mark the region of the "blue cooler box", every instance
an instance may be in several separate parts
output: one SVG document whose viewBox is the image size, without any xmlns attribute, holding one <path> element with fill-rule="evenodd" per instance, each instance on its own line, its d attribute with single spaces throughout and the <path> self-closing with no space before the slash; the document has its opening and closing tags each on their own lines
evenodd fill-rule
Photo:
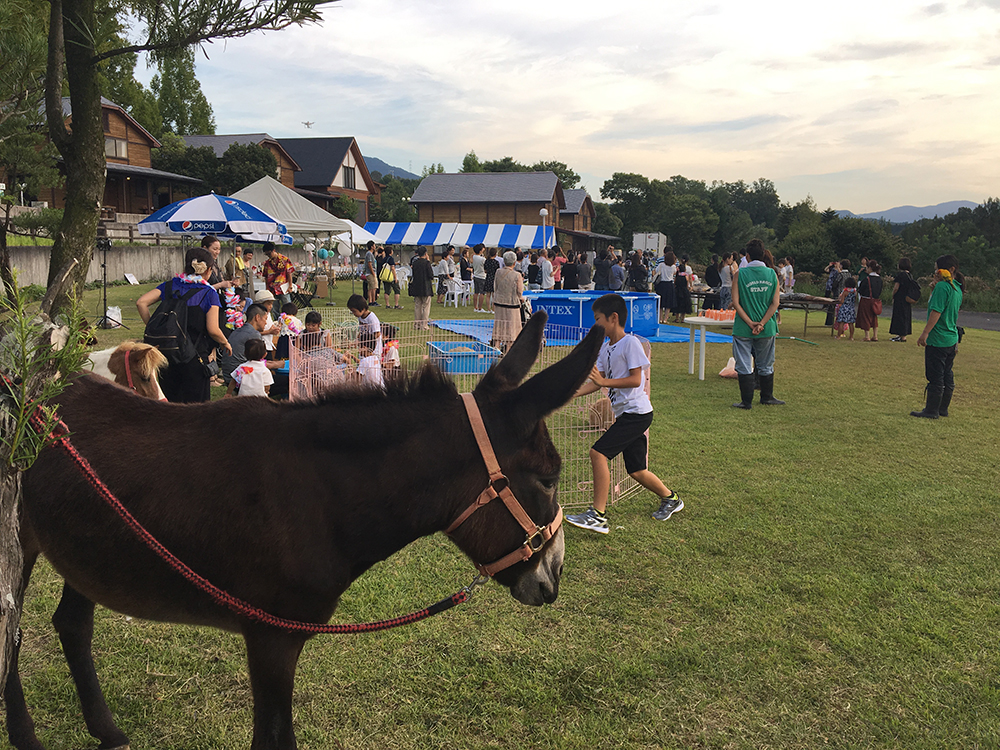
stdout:
<svg viewBox="0 0 1000 750">
<path fill-rule="evenodd" d="M 502 354 L 500 350 L 477 341 L 442 341 L 427 343 L 430 360 L 443 372 L 450 374 L 485 374 L 489 368 Z"/>
</svg>

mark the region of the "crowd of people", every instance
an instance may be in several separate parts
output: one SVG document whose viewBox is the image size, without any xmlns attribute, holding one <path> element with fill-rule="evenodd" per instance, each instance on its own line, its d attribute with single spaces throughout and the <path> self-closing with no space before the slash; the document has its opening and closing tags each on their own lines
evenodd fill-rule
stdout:
<svg viewBox="0 0 1000 750">
<path fill-rule="evenodd" d="M 297 345 L 309 351 L 333 349 L 329 332 L 322 331 L 322 317 L 313 310 L 301 321 L 291 295 L 295 266 L 269 242 L 263 245 L 265 260 L 260 268 L 266 288 L 253 295 L 254 253 L 238 247 L 222 268 L 219 264 L 221 241 L 210 235 L 186 253 L 183 272 L 138 298 L 136 305 L 142 320 L 149 325 L 155 303 L 172 307 L 190 345 L 185 354 L 165 350 L 169 363 L 160 380 L 166 399 L 177 402 L 209 401 L 211 384 L 228 385 L 227 395 L 274 395 L 275 373 L 286 373 L 290 342 L 306 335 Z M 443 303 L 450 283 L 468 282 L 475 311 L 494 315 L 492 344 L 504 350 L 517 337 L 525 319 L 524 290 L 566 289 L 648 292 L 650 282 L 661 300 L 661 314 L 680 324 L 691 311 L 694 276 L 686 255 L 678 257 L 669 246 L 652 272 L 650 256 L 634 251 L 626 260 L 611 246 L 598 252 L 591 267 L 586 258 L 561 249 L 503 252 L 480 245 L 458 251 L 449 246 L 435 265 L 427 257 L 427 248 L 418 247 L 408 267 L 408 291 L 414 302 L 416 330 L 429 330 L 432 297 Z M 734 309 L 733 354 L 742 399 L 733 406 L 751 409 L 755 387 L 760 387 L 762 405 L 782 405 L 773 395 L 774 344 L 779 316 L 780 294 L 794 289 L 794 264 L 790 257 L 776 261 L 760 240 L 751 240 L 740 252 L 714 256 L 706 269 L 706 308 Z M 387 308 L 400 309 L 399 269 L 391 251 L 369 242 L 365 256 L 363 295 L 352 295 L 347 305 L 360 326 L 355 351 L 331 351 L 336 364 L 355 367 L 356 380 L 376 386 L 384 385 L 384 371 L 399 367 L 398 341 L 387 345 L 385 328 L 371 308 L 377 307 L 380 289 Z M 933 418 L 947 416 L 954 387 L 953 364 L 960 332 L 957 322 L 964 280 L 952 255 L 937 260 L 936 282 L 928 306 L 928 321 L 917 342 L 926 349 L 927 403 L 915 416 Z M 832 335 L 854 341 L 855 328 L 863 330 L 865 342 L 877 342 L 884 284 L 879 262 L 862 257 L 858 276 L 853 275 L 849 258 L 828 264 L 825 294 L 836 301 L 827 309 Z M 908 259 L 902 258 L 892 282 L 893 311 L 889 327 L 892 342 L 905 342 L 912 332 L 912 306 L 922 295 Z"/>
</svg>

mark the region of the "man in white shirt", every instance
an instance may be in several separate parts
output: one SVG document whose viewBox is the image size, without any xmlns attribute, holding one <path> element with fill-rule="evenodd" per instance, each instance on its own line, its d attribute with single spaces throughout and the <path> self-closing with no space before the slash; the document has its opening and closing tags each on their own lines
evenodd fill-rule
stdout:
<svg viewBox="0 0 1000 750">
<path fill-rule="evenodd" d="M 541 270 L 540 277 L 542 291 L 551 290 L 554 288 L 554 278 L 552 265 L 548 258 L 548 254 L 547 250 L 543 248 L 539 253 L 538 264 Z"/>
</svg>

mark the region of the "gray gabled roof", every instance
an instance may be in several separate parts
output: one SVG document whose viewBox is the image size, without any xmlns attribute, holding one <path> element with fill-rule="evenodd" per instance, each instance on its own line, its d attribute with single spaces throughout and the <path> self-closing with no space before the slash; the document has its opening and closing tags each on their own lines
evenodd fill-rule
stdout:
<svg viewBox="0 0 1000 750">
<path fill-rule="evenodd" d="M 481 172 L 477 173 L 433 174 L 424 178 L 411 197 L 411 203 L 548 203 L 555 198 L 561 209 L 566 204 L 558 177 L 552 172 L 513 172 L 505 173 Z"/>
<path fill-rule="evenodd" d="M 296 187 L 321 186 L 331 186 L 343 164 L 354 138 L 347 137 L 283 138 L 278 141 L 281 145 L 303 169 L 295 174 L 295 183 Z"/>
<path fill-rule="evenodd" d="M 575 214 L 579 213 L 589 195 L 586 189 L 564 189 L 564 193 L 566 205 L 565 209 L 560 211 L 560 213 L 569 214 Z"/>
</svg>

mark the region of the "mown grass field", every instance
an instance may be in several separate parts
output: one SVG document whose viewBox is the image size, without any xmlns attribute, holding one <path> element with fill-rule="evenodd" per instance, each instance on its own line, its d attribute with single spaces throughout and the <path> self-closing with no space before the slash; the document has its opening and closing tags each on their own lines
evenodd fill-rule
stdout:
<svg viewBox="0 0 1000 750">
<path fill-rule="evenodd" d="M 541 609 L 524 608 L 495 584 L 479 592 L 472 602 L 423 623 L 383 634 L 316 638 L 307 645 L 300 663 L 294 705 L 300 748 L 421 748 L 979 748 L 996 747 L 1000 731 L 1000 657 L 996 648 L 1000 578 L 998 502 L 997 333 L 970 331 L 958 354 L 952 417 L 935 421 L 911 419 L 907 413 L 922 404 L 923 360 L 914 338 L 907 344 L 831 341 L 827 329 L 815 328 L 808 337 L 820 345 L 778 341 L 775 392 L 788 406 L 742 412 L 728 406 L 738 397 L 736 383 L 708 375 L 704 383 L 687 374 L 687 346 L 654 344 L 651 467 L 686 500 L 685 510 L 666 523 L 652 521 L 653 497 L 637 496 L 611 507 L 608 537 L 568 528 L 565 572 L 558 602 Z M 250 695 L 241 640 L 212 631 L 142 622 L 99 609 L 94 650 L 111 709 L 137 749 L 188 750 L 249 747 Z M 50 567 L 38 566 L 26 606 L 21 667 L 29 703 L 45 747 L 58 750 L 91 746 L 50 618 L 61 586 Z M 471 580 L 472 566 L 440 535 L 420 541 L 362 577 L 345 596 L 337 621 L 361 621 L 399 614 L 437 600 Z M 707 370 L 718 372 L 729 355 L 727 345 L 709 345 Z M 802 315 L 785 312 L 784 333 L 801 335 Z M 409 319 L 410 311 L 378 311 L 388 320 Z M 134 301 L 137 289 L 115 288 L 111 295 Z M 123 461 L 148 462 L 122 446 Z M 102 343 L 110 343 L 120 332 L 101 332 Z"/>
</svg>

